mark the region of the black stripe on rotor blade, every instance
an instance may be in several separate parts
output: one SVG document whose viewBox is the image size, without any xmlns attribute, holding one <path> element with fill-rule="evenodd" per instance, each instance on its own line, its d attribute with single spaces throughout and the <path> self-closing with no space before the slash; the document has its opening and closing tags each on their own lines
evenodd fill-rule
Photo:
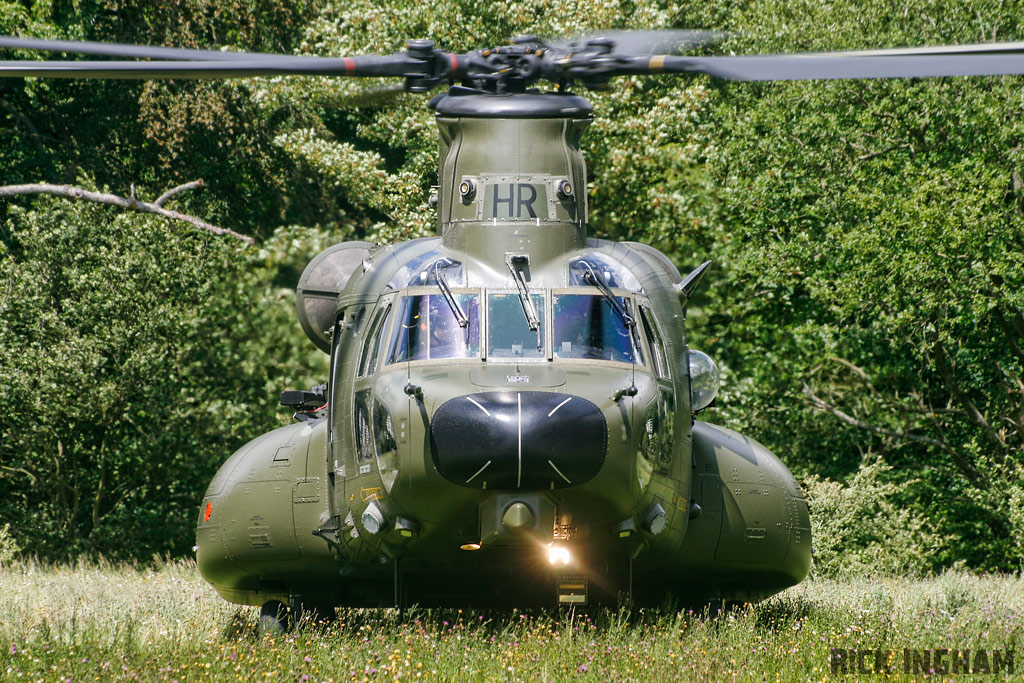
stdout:
<svg viewBox="0 0 1024 683">
<path fill-rule="evenodd" d="M 1000 75 L 1024 74 L 1024 54 L 969 53 L 953 55 L 920 55 L 916 54 L 897 56 L 789 55 L 699 57 L 677 57 L 671 56 L 651 58 L 660 62 L 654 72 L 677 73 L 701 73 L 722 79 L 744 81 L 807 80 L 893 78 Z"/>
<path fill-rule="evenodd" d="M 146 58 L 176 60 L 222 60 L 226 61 L 276 59 L 307 59 L 303 56 L 267 54 L 263 53 L 237 52 L 183 48 L 174 48 L 82 41 L 53 40 L 0 36 L 0 47 L 104 56 Z"/>
</svg>

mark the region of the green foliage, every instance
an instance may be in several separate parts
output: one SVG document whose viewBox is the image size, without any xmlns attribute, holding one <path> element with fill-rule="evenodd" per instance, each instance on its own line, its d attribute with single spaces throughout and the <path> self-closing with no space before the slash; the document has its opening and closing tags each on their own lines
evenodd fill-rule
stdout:
<svg viewBox="0 0 1024 683">
<path fill-rule="evenodd" d="M 688 316 L 691 342 L 718 360 L 725 382 L 713 419 L 753 435 L 834 496 L 867 490 L 910 514 L 907 524 L 926 518 L 946 543 L 923 548 L 933 569 L 961 561 L 983 570 L 1018 567 L 1021 559 L 1021 467 L 1024 448 L 1024 270 L 1023 91 L 1019 77 L 745 84 L 662 77 L 617 80 L 609 92 L 589 93 L 597 117 L 583 143 L 590 173 L 591 231 L 595 236 L 644 241 L 667 251 L 684 271 L 711 257 L 716 262 Z M 159 221 L 24 199 L 0 201 L 3 338 L 0 425 L 19 445 L 3 445 L 0 502 L 20 538 L 59 554 L 99 548 L 117 524 L 140 531 L 140 553 L 190 543 L 189 499 L 231 448 L 273 422 L 268 397 L 281 387 L 312 383 L 322 368 L 287 308 L 302 261 L 330 236 L 391 241 L 433 233 L 427 198 L 436 178 L 436 133 L 423 97 L 365 92 L 384 82 L 274 77 L 233 82 L 163 83 L 0 79 L 0 164 L 7 182 L 77 182 L 82 175 L 125 195 L 133 182 L 143 198 L 201 176 L 209 188 L 175 198 L 177 209 L 264 239 L 259 254 L 169 228 Z M 1024 23 L 1018 4 L 925 0 L 814 3 L 776 0 L 716 4 L 572 0 L 377 2 L 195 0 L 173 3 L 101 0 L 86 3 L 0 2 L 0 33 L 330 55 L 399 51 L 407 38 L 429 37 L 453 52 L 497 45 L 516 33 L 563 36 L 609 28 L 698 27 L 731 32 L 716 53 L 851 49 L 1022 38 Z M 892 466 L 840 490 L 870 452 Z M 856 556 L 876 541 L 834 528 Z M 134 400 L 146 414 L 148 431 L 132 427 Z M 139 493 L 116 503 L 121 484 Z M 109 469 L 114 452 L 125 467 Z M 182 301 L 160 301 L 161 290 Z"/>
<path fill-rule="evenodd" d="M 695 335 L 713 342 L 707 350 L 746 380 L 726 394 L 723 413 L 729 423 L 777 447 L 798 471 L 842 478 L 850 475 L 867 452 L 881 454 L 894 468 L 886 480 L 917 479 L 903 495 L 904 504 L 933 520 L 942 534 L 954 536 L 948 550 L 932 553 L 939 565 L 961 559 L 980 568 L 1015 566 L 1006 506 L 997 499 L 1000 482 L 1013 481 L 1022 454 L 1024 427 L 1019 408 L 1023 396 L 1024 270 L 1020 184 L 1021 79 L 1002 77 L 915 80 L 713 85 L 711 122 L 704 133 L 717 142 L 705 166 L 719 187 L 731 238 L 715 246 L 729 265 L 724 289 L 712 295 L 696 319 Z M 1018 38 L 1021 28 L 1019 11 L 964 3 L 913 2 L 900 14 L 883 3 L 793 4 L 767 0 L 735 9 L 726 21 L 740 31 L 728 47 L 738 52 L 843 49 Z"/>
<path fill-rule="evenodd" d="M 68 557 L 84 552 L 130 557 L 160 552 L 186 553 L 192 543 L 194 506 L 216 468 L 235 447 L 277 423 L 272 397 L 289 379 L 310 382 L 309 372 L 324 362 L 308 353 L 294 358 L 293 297 L 281 294 L 268 283 L 277 268 L 264 266 L 268 255 L 243 250 L 237 242 L 154 217 L 120 213 L 108 207 L 49 199 L 29 210 L 11 209 L 0 245 L 0 282 L 5 282 L 0 333 L 1 518 L 12 522 L 15 536 L 43 557 Z"/>
<path fill-rule="evenodd" d="M 810 502 L 813 546 L 813 572 L 815 576 L 832 578 L 846 576 L 921 576 L 931 568 L 930 557 L 941 550 L 946 541 L 932 530 L 928 520 L 919 512 L 901 505 L 899 499 L 905 496 L 910 483 L 887 483 L 881 478 L 892 469 L 878 460 L 862 466 L 846 485 L 816 476 L 807 477 L 802 483 Z"/>
<path fill-rule="evenodd" d="M 22 549 L 13 537 L 10 531 L 10 524 L 8 523 L 0 528 L 0 568 L 9 565 L 20 554 Z"/>
<path fill-rule="evenodd" d="M 292 120 L 289 107 L 263 117 L 245 82 L 173 81 L 148 83 L 116 80 L 32 79 L 0 79 L 0 162 L 6 184 L 35 182 L 74 183 L 81 172 L 122 195 L 134 184 L 142 196 L 155 197 L 168 188 L 203 177 L 210 191 L 180 197 L 181 210 L 247 234 L 268 236 L 276 225 L 294 223 L 329 225 L 336 229 L 348 222 L 343 202 L 330 192 L 304 181 L 301 171 L 272 141 L 279 126 Z M 98 0 L 86 3 L 24 3 L 0 6 L 0 33 L 36 37 L 195 47 L 291 52 L 314 2 L 220 0 L 162 3 L 116 0 Z M 0 49 L 0 58 L 45 59 L 46 53 Z"/>
</svg>

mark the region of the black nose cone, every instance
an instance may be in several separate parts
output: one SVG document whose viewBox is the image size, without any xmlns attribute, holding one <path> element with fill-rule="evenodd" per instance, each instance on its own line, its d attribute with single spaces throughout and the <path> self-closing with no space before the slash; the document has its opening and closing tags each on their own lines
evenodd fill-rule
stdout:
<svg viewBox="0 0 1024 683">
<path fill-rule="evenodd" d="M 530 490 L 565 488 L 583 483 L 596 475 L 605 459 L 607 448 L 607 425 L 603 415 L 596 405 L 585 399 L 567 394 L 544 392 L 484 392 L 448 400 L 435 412 L 431 426 L 433 457 L 438 470 L 446 479 L 471 488 Z"/>
</svg>

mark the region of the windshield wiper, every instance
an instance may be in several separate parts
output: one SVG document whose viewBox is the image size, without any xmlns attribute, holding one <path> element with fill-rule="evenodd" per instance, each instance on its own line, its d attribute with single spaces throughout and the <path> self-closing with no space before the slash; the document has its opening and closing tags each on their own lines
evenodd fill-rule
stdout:
<svg viewBox="0 0 1024 683">
<path fill-rule="evenodd" d="M 469 319 L 468 317 L 454 296 L 441 269 L 442 260 L 446 261 L 445 266 L 450 265 L 454 262 L 449 259 L 443 259 L 435 262 L 434 267 L 434 274 L 438 285 L 443 295 L 460 327 L 465 328 L 469 327 Z"/>
<path fill-rule="evenodd" d="M 597 287 L 619 317 L 628 328 L 633 328 L 635 325 L 635 320 L 625 308 L 619 298 L 614 295 L 601 277 L 592 267 L 589 263 L 581 260 L 574 263 L 572 267 L 577 267 L 583 270 L 582 275 L 583 280 L 589 285 Z"/>
<path fill-rule="evenodd" d="M 517 287 L 521 304 L 530 330 L 537 332 L 537 347 L 539 351 L 542 347 L 542 342 L 539 319 L 533 304 L 524 273 L 525 268 L 529 265 L 529 256 L 523 255 L 509 254 L 506 259 L 506 263 L 512 275 Z"/>
</svg>

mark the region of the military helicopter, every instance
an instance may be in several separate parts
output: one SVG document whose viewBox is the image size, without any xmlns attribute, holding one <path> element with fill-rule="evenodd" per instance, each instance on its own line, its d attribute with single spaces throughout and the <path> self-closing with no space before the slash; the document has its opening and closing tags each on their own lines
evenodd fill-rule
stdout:
<svg viewBox="0 0 1024 683">
<path fill-rule="evenodd" d="M 448 88 L 430 101 L 439 131 L 438 187 L 429 200 L 437 209 L 439 236 L 390 245 L 347 242 L 331 246 L 308 263 L 296 290 L 299 322 L 313 344 L 330 356 L 328 381 L 309 391 L 285 391 L 280 402 L 295 411 L 296 423 L 257 437 L 226 460 L 202 497 L 197 526 L 197 561 L 200 572 L 227 601 L 261 607 L 263 623 L 281 627 L 304 608 L 329 616 L 336 605 L 579 605 L 627 600 L 634 605 L 658 604 L 670 596 L 681 602 L 757 601 L 802 581 L 810 570 L 811 544 L 808 503 L 790 472 L 774 454 L 750 438 L 696 418 L 715 401 L 719 380 L 714 361 L 685 342 L 685 310 L 711 262 L 683 277 L 667 257 L 648 245 L 587 237 L 586 168 L 579 142 L 594 113 L 591 104 L 571 88 L 604 89 L 620 75 L 699 74 L 734 80 L 885 78 L 1024 73 L 1024 43 L 1010 43 L 836 53 L 694 57 L 671 53 L 715 41 L 717 34 L 697 31 L 614 32 L 557 43 L 526 35 L 505 46 L 462 54 L 446 53 L 428 40 L 409 40 L 404 53 L 324 58 L 5 38 L 0 46 L 152 61 L 0 62 L 2 77 L 222 78 L 301 74 L 400 78 L 408 92 Z"/>
</svg>

